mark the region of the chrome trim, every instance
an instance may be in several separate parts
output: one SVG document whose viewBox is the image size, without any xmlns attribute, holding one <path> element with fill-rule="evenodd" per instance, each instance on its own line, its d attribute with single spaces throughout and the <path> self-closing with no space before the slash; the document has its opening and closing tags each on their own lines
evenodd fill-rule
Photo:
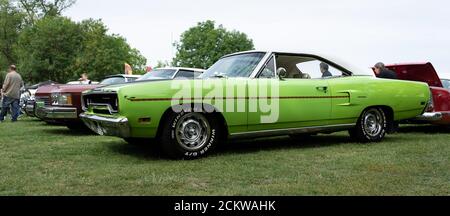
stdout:
<svg viewBox="0 0 450 216">
<path fill-rule="evenodd" d="M 115 136 L 119 137 L 126 138 L 130 137 L 130 132 L 131 130 L 128 121 L 128 119 L 124 117 L 120 118 L 110 118 L 102 117 L 94 115 L 89 115 L 84 113 L 79 115 L 80 117 L 87 127 L 93 131 L 100 135 L 107 136 Z"/>
<path fill-rule="evenodd" d="M 31 117 L 35 117 L 35 101 L 33 100 L 28 100 L 25 107 L 25 111 L 27 115 Z"/>
<path fill-rule="evenodd" d="M 119 103 L 119 100 L 117 92 L 113 91 L 112 92 L 108 92 L 92 90 L 90 91 L 82 94 L 81 97 L 81 107 L 83 111 L 88 111 L 89 107 L 87 106 L 85 102 L 85 98 L 86 96 L 95 95 L 113 95 L 117 96 L 117 103 Z M 120 111 L 118 110 L 114 110 L 110 104 L 94 103 L 90 103 L 89 106 L 93 105 L 100 106 L 107 106 L 111 113 L 117 113 Z"/>
<path fill-rule="evenodd" d="M 44 107 L 40 109 L 41 115 L 42 118 L 47 119 L 78 119 L 78 113 L 76 108 L 55 107 L 54 107 Z"/>
<path fill-rule="evenodd" d="M 99 109 L 105 107 L 108 109 L 110 115 L 111 114 L 118 113 L 118 110 L 114 110 L 111 104 L 101 103 L 90 103 L 88 109 L 90 108 L 95 109 Z"/>
<path fill-rule="evenodd" d="M 294 128 L 286 129 L 279 129 L 259 131 L 236 133 L 231 134 L 229 138 L 232 139 L 252 138 L 265 137 L 279 136 L 288 135 L 302 134 L 315 133 L 321 133 L 336 132 L 345 130 L 350 129 L 356 127 L 356 124 L 342 124 L 340 125 L 319 126 L 309 127 Z"/>
<path fill-rule="evenodd" d="M 268 60 L 270 60 L 267 58 L 270 58 L 272 54 L 271 52 L 265 52 L 265 54 L 253 71 L 249 77 L 251 79 L 256 79 L 259 73 L 263 68 Z M 261 52 L 254 52 L 257 53 L 263 53 Z M 251 53 L 253 52 L 248 52 Z M 246 53 L 241 53 L 244 54 Z"/>
<path fill-rule="evenodd" d="M 415 120 L 422 121 L 438 121 L 442 120 L 443 116 L 443 113 L 439 112 L 434 112 L 436 113 L 424 113 L 424 114 L 419 116 L 415 118 Z"/>
</svg>

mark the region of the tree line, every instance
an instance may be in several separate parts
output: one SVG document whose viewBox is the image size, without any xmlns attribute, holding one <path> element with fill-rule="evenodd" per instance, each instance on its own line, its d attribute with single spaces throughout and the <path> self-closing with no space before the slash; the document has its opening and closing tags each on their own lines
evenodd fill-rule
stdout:
<svg viewBox="0 0 450 216">
<path fill-rule="evenodd" d="M 137 50 L 131 47 L 124 38 L 116 34 L 109 34 L 107 26 L 100 20 L 90 19 L 76 22 L 62 15 L 65 10 L 75 4 L 76 0 L 0 0 L 0 84 L 4 76 L 4 69 L 13 63 L 17 66 L 24 79 L 28 83 L 35 83 L 48 80 L 56 81 L 62 83 L 78 79 L 81 73 L 88 73 L 92 80 L 99 80 L 108 75 L 123 73 L 124 69 L 124 63 L 128 63 L 133 67 L 133 71 L 138 74 L 145 72 L 147 59 Z M 159 61 L 155 67 L 173 66 L 201 68 L 207 69 L 221 57 L 231 53 L 254 49 L 253 41 L 245 34 L 236 30 L 230 31 L 220 25 L 216 25 L 214 21 L 206 20 L 185 31 L 181 36 L 179 41 L 173 44 L 177 51 L 175 57 L 170 61 Z"/>
<path fill-rule="evenodd" d="M 47 80 L 51 80 L 63 83 L 78 79 L 81 73 L 89 73 L 91 80 L 100 80 L 107 75 L 123 73 L 125 62 L 133 66 L 133 70 L 137 73 L 145 73 L 146 60 L 137 49 L 130 47 L 125 38 L 115 34 L 109 34 L 108 29 L 102 21 L 90 19 L 79 22 L 74 21 L 61 15 L 62 12 L 74 4 L 76 0 L 15 0 L 0 0 L 0 67 L 4 69 L 11 64 L 16 64 L 25 81 L 29 84 Z M 5 74 L 0 74 L 1 80 Z"/>
</svg>

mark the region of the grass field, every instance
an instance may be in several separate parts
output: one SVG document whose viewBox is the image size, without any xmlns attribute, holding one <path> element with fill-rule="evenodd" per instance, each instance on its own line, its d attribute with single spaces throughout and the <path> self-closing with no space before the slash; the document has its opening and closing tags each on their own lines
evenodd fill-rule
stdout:
<svg viewBox="0 0 450 216">
<path fill-rule="evenodd" d="M 201 160 L 191 161 L 176 161 L 168 160 L 151 151 L 151 147 L 136 147 L 124 143 L 121 139 L 82 134 L 74 134 L 64 127 L 52 126 L 30 119 L 24 119 L 17 123 L 0 123 L 0 195 L 450 195 L 450 130 L 430 126 L 410 127 L 402 127 L 402 133 L 389 136 L 385 142 L 367 145 L 352 143 L 345 133 L 319 136 L 303 141 L 296 141 L 285 138 L 235 142 L 222 147 L 217 153 Z"/>
</svg>

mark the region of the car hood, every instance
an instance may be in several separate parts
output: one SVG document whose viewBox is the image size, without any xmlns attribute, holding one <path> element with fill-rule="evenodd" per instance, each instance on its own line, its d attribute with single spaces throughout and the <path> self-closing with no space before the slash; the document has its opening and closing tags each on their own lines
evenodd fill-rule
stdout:
<svg viewBox="0 0 450 216">
<path fill-rule="evenodd" d="M 385 67 L 396 72 L 398 76 L 398 78 L 402 80 L 406 80 L 424 82 L 428 83 L 429 86 L 442 88 L 443 85 L 435 69 L 431 63 L 416 63 L 412 64 L 401 64 L 389 65 Z"/>
<path fill-rule="evenodd" d="M 104 86 L 102 85 L 70 85 L 60 84 L 58 85 L 48 85 L 40 87 L 37 91 L 36 94 L 50 94 L 55 92 L 68 93 L 81 93 L 84 91 L 93 89 Z"/>
</svg>

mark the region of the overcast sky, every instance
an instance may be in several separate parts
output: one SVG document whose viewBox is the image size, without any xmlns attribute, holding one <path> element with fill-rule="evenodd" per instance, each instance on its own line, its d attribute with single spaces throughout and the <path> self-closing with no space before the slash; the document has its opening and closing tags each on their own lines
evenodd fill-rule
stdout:
<svg viewBox="0 0 450 216">
<path fill-rule="evenodd" d="M 338 0 L 229 0 L 150 0 L 78 0 L 77 4 L 64 13 L 77 21 L 89 18 L 102 19 L 109 28 L 111 33 L 116 33 L 125 37 L 132 46 L 140 50 L 149 60 L 148 65 L 154 65 L 159 60 L 171 60 L 175 52 L 171 44 L 173 40 L 178 40 L 181 33 L 198 22 L 210 19 L 230 30 L 234 29 L 246 33 L 254 42 L 256 49 L 261 50 L 301 51 L 330 54 L 362 67 L 369 67 L 380 61 L 387 63 L 422 62 L 431 61 L 441 75 L 450 78 L 450 1 L 442 0 Z"/>
</svg>

